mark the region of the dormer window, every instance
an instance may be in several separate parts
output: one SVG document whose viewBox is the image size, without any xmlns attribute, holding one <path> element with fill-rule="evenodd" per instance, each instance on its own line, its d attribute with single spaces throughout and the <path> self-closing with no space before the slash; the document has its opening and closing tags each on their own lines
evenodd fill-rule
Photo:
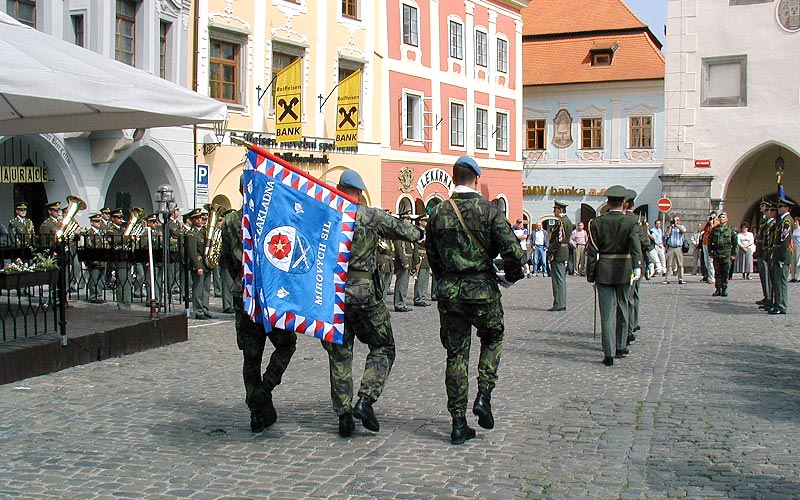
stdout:
<svg viewBox="0 0 800 500">
<path fill-rule="evenodd" d="M 614 53 L 619 46 L 619 42 L 595 42 L 595 43 L 590 50 L 590 66 L 609 66 L 612 64 Z"/>
</svg>

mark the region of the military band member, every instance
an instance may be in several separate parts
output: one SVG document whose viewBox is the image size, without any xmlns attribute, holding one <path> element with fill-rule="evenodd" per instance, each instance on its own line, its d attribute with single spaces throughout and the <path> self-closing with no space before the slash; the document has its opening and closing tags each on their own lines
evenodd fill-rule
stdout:
<svg viewBox="0 0 800 500">
<path fill-rule="evenodd" d="M 161 229 L 161 225 L 156 214 L 151 214 L 145 218 L 146 226 L 150 229 L 152 245 L 153 265 L 153 280 L 151 281 L 148 262 L 144 271 L 147 280 L 146 297 L 149 301 L 151 288 L 154 292 L 154 297 L 157 303 L 161 303 L 163 275 L 163 234 Z M 146 239 L 146 233 L 142 238 Z M 147 248 L 146 241 L 144 247 Z"/>
<path fill-rule="evenodd" d="M 56 242 L 55 235 L 59 228 L 60 218 L 60 202 L 56 201 L 45 205 L 49 216 L 40 225 L 38 233 L 40 238 L 40 242 L 42 246 L 54 246 Z"/>
<path fill-rule="evenodd" d="M 566 270 L 566 263 L 569 258 L 569 238 L 574 228 L 572 223 L 566 214 L 567 204 L 555 200 L 553 212 L 557 219 L 551 227 L 547 255 L 550 271 L 554 302 L 549 311 L 565 311 L 567 303 Z"/>
<path fill-rule="evenodd" d="M 27 216 L 28 205 L 24 202 L 20 202 L 15 207 L 15 217 L 9 221 L 9 231 L 10 243 L 16 247 L 25 247 L 33 245 L 34 241 L 34 229 L 33 222 Z"/>
<path fill-rule="evenodd" d="M 636 228 L 637 220 L 623 213 L 623 203 L 629 192 L 622 186 L 616 185 L 608 188 L 605 194 L 608 199 L 608 212 L 601 216 L 591 220 L 588 225 L 587 266 L 587 281 L 595 284 L 601 318 L 602 346 L 604 355 L 603 362 L 606 366 L 613 366 L 615 357 L 620 358 L 624 357 L 627 345 L 630 285 L 641 278 L 643 260 L 640 237 Z"/>
<path fill-rule="evenodd" d="M 413 310 L 407 307 L 406 302 L 410 277 L 413 271 L 413 261 L 414 243 L 402 240 L 397 240 L 394 242 L 395 254 L 395 277 L 394 300 L 393 304 L 396 312 L 408 312 Z M 410 211 L 400 213 L 400 217 L 403 224 L 411 225 L 410 215 Z"/>
<path fill-rule="evenodd" d="M 427 250 L 431 269 L 437 280 L 435 292 L 437 296 L 440 327 L 440 340 L 446 351 L 445 384 L 448 410 L 452 418 L 451 443 L 457 445 L 475 437 L 476 431 L 467 425 L 466 415 L 469 389 L 468 371 L 472 327 L 476 328 L 480 344 L 477 382 L 477 394 L 472 407 L 472 413 L 478 416 L 478 424 L 487 430 L 495 427 L 491 404 L 491 394 L 496 385 L 504 340 L 504 315 L 499 287 L 493 265 L 493 258 L 499 254 L 502 258 L 506 279 L 512 283 L 524 277 L 523 267 L 524 251 L 504 214 L 480 194 L 478 187 L 481 170 L 475 160 L 468 156 L 462 156 L 454 164 L 452 177 L 455 185 L 449 202 L 440 203 L 433 208 L 426 229 Z"/>
<path fill-rule="evenodd" d="M 427 302 L 430 280 L 431 282 L 431 276 L 425 241 L 423 237 L 423 240 L 414 244 L 414 251 L 412 259 L 412 264 L 416 271 L 416 278 L 414 288 L 414 306 L 427 307 L 431 305 Z M 426 213 L 417 219 L 416 223 L 420 230 L 424 232 L 428 222 Z"/>
<path fill-rule="evenodd" d="M 109 242 L 116 251 L 117 260 L 112 265 L 115 275 L 114 294 L 118 309 L 122 310 L 126 310 L 130 309 L 131 299 L 131 284 L 129 278 L 129 264 L 126 258 L 125 250 L 130 248 L 130 237 L 123 237 L 124 232 L 126 227 L 122 209 L 117 209 L 111 212 L 111 224 L 104 234 L 109 238 Z"/>
<path fill-rule="evenodd" d="M 351 436 L 355 428 L 353 417 L 358 418 L 366 429 L 378 433 L 380 426 L 372 406 L 381 395 L 396 356 L 394 339 L 389 314 L 380 291 L 376 287 L 378 240 L 382 238 L 409 241 L 419 240 L 422 236 L 415 226 L 399 221 L 380 209 L 358 205 L 346 284 L 346 302 L 344 344 L 338 345 L 323 341 L 322 346 L 328 352 L 332 402 L 339 419 L 339 436 L 346 437 Z M 352 369 L 353 347 L 356 337 L 369 348 L 358 394 L 359 398 L 354 408 L 351 408 L 353 390 Z M 344 170 L 338 184 L 339 189 L 358 200 L 366 187 L 359 174 L 351 170 Z"/>
<path fill-rule="evenodd" d="M 216 315 L 211 314 L 209 308 L 209 298 L 212 269 L 207 266 L 204 257 L 204 251 L 206 239 L 205 226 L 208 220 L 207 215 L 199 209 L 195 209 L 187 215 L 192 227 L 185 235 L 188 239 L 187 248 L 187 258 L 191 267 L 192 281 L 192 299 L 195 318 L 200 320 L 216 318 Z"/>
<path fill-rule="evenodd" d="M 792 250 L 790 246 L 793 228 L 793 219 L 790 214 L 791 208 L 796 205 L 790 200 L 783 198 L 779 198 L 776 204 L 778 217 L 773 229 L 772 248 L 771 280 L 773 284 L 774 296 L 774 306 L 767 312 L 774 315 L 787 314 L 788 296 L 788 272 L 793 256 Z"/>
<path fill-rule="evenodd" d="M 111 217 L 112 209 L 108 207 L 103 207 L 100 211 L 101 220 L 100 229 L 102 231 L 107 231 L 111 223 Z"/>
<path fill-rule="evenodd" d="M 185 227 L 181 218 L 181 209 L 177 205 L 172 211 L 167 225 L 168 229 L 170 254 L 178 257 L 178 262 L 170 262 L 168 269 L 168 288 L 173 293 L 180 294 L 183 286 L 184 272 L 184 259 L 182 258 L 184 250 L 183 237 L 185 233 Z"/>
<path fill-rule="evenodd" d="M 713 259 L 713 263 L 715 276 L 715 291 L 711 296 L 728 296 L 727 289 L 732 262 L 736 258 L 738 247 L 738 238 L 736 232 L 728 225 L 728 216 L 726 212 L 721 212 L 718 216 L 718 220 L 719 224 L 713 228 L 710 234 L 708 246 L 710 255 Z"/>
<path fill-rule="evenodd" d="M 86 261 L 89 278 L 87 282 L 87 291 L 88 299 L 90 303 L 100 304 L 105 302 L 101 297 L 102 283 L 105 272 L 105 266 L 103 262 L 97 261 Z M 90 226 L 84 234 L 83 239 L 85 248 L 104 248 L 104 234 L 102 218 L 100 214 L 94 214 L 89 217 Z"/>
</svg>

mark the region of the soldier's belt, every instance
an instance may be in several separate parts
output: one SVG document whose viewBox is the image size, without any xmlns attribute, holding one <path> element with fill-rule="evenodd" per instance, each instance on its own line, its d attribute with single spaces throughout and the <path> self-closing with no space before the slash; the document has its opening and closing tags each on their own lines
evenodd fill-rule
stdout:
<svg viewBox="0 0 800 500">
<path fill-rule="evenodd" d="M 630 259 L 632 255 L 628 254 L 599 254 L 598 258 L 603 259 Z"/>
<path fill-rule="evenodd" d="M 350 278 L 360 278 L 371 279 L 372 277 L 372 273 L 364 271 L 348 271 L 347 275 L 349 279 Z"/>
</svg>

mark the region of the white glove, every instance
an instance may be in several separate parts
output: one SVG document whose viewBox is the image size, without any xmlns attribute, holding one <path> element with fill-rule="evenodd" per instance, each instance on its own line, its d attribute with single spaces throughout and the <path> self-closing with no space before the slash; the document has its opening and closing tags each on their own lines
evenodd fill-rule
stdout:
<svg viewBox="0 0 800 500">
<path fill-rule="evenodd" d="M 641 277 L 641 268 L 634 268 L 633 271 L 633 276 L 632 281 L 635 281 L 640 279 Z"/>
</svg>

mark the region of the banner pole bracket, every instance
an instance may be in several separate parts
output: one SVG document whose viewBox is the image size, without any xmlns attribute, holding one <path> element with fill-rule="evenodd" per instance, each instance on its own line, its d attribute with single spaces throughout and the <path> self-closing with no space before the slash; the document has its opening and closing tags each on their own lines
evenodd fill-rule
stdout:
<svg viewBox="0 0 800 500">
<path fill-rule="evenodd" d="M 324 105 L 338 87 L 340 82 L 339 82 L 332 88 L 327 97 L 323 98 L 322 94 L 317 95 L 320 102 L 319 108 L 319 112 L 321 113 Z"/>
<path fill-rule="evenodd" d="M 277 73 L 263 90 L 263 93 L 260 85 L 259 84 L 256 88 L 257 92 L 257 105 L 260 106 L 263 98 L 267 92 L 270 87 L 272 86 L 275 81 L 277 77 Z"/>
</svg>

